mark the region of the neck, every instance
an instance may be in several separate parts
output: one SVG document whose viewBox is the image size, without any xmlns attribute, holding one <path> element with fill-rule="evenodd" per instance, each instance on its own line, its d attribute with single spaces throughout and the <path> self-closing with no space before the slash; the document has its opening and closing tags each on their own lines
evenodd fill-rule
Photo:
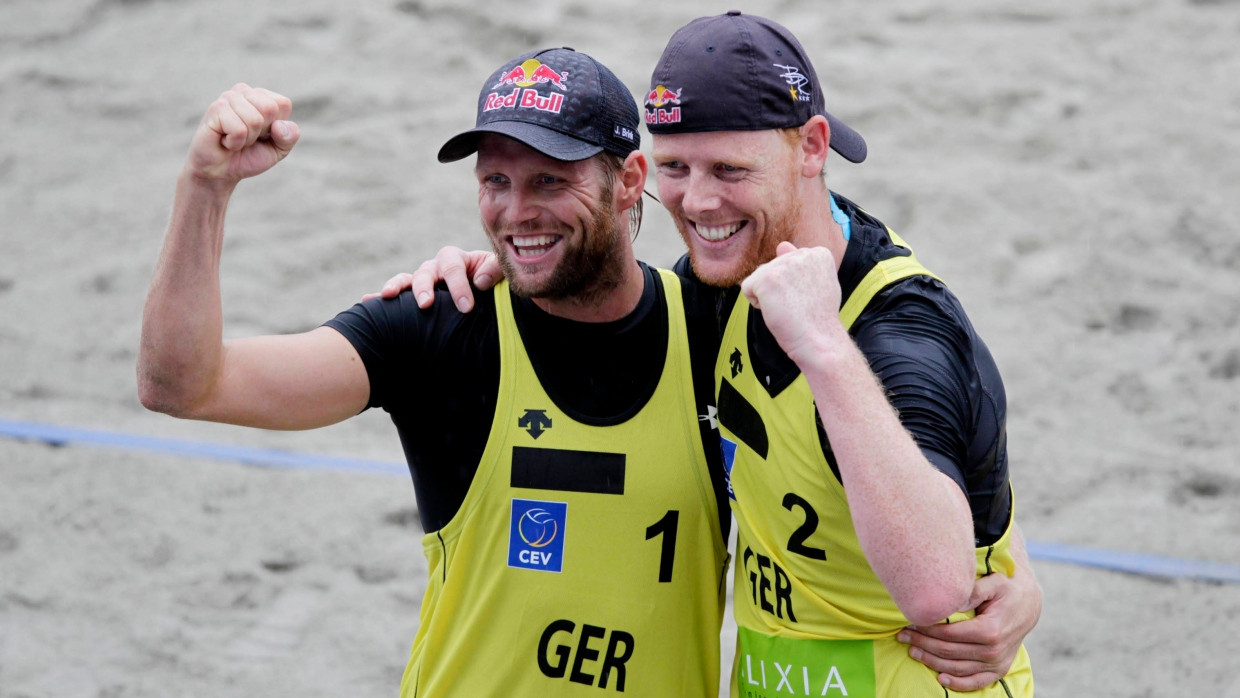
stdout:
<svg viewBox="0 0 1240 698">
<path fill-rule="evenodd" d="M 841 264 L 848 242 L 844 239 L 842 227 L 833 219 L 830 202 L 830 192 L 820 181 L 803 199 L 798 222 L 795 228 L 795 233 L 791 242 L 798 247 L 826 247 L 835 258 L 837 270 Z"/>
<path fill-rule="evenodd" d="M 611 282 L 599 284 L 571 297 L 555 298 L 540 297 L 531 299 L 540 309 L 551 315 L 579 322 L 599 323 L 622 319 L 637 307 L 645 288 L 645 275 L 630 253 L 617 278 Z"/>
</svg>

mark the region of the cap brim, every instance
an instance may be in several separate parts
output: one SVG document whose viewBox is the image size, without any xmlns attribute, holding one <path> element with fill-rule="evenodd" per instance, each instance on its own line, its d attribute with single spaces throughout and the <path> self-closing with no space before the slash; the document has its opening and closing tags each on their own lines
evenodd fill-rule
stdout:
<svg viewBox="0 0 1240 698">
<path fill-rule="evenodd" d="M 866 143 L 859 133 L 830 114 L 825 113 L 830 127 L 830 147 L 835 150 L 846 159 L 854 163 L 859 163 L 865 160 L 868 150 Z"/>
<path fill-rule="evenodd" d="M 438 152 L 438 160 L 442 163 L 454 162 L 477 152 L 479 142 L 483 135 L 490 133 L 506 136 L 524 144 L 551 158 L 564 161 L 575 161 L 587 159 L 603 151 L 603 147 L 591 144 L 540 125 L 514 121 L 494 121 L 457 135 L 448 140 Z"/>
</svg>

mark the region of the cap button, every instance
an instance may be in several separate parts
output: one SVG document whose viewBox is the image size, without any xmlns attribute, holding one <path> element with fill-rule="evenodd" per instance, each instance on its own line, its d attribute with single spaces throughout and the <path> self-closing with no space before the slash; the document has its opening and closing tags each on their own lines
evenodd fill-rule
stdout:
<svg viewBox="0 0 1240 698">
<path fill-rule="evenodd" d="M 726 13 L 726 14 L 730 16 L 738 16 L 742 14 L 740 10 L 731 10 Z"/>
</svg>

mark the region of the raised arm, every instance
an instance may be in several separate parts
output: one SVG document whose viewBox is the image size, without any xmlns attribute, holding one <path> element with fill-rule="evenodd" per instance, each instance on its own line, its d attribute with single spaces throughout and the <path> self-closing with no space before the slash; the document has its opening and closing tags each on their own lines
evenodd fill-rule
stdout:
<svg viewBox="0 0 1240 698">
<path fill-rule="evenodd" d="M 258 337 L 224 342 L 219 274 L 226 206 L 241 179 L 262 174 L 282 160 L 297 142 L 300 130 L 290 119 L 292 104 L 285 96 L 239 83 L 211 104 L 195 132 L 186 161 L 178 179 L 171 218 L 144 309 L 137 371 L 140 400 L 147 408 L 181 417 L 277 429 L 308 428 L 338 422 L 364 409 L 370 393 L 367 374 L 353 346 L 336 331 L 322 327 L 299 335 Z"/>
<path fill-rule="evenodd" d="M 840 294 L 834 258 L 826 248 L 799 249 L 784 241 L 777 250 L 777 258 L 758 268 L 741 286 L 748 300 L 762 311 L 768 329 L 806 377 L 838 463 L 858 540 L 871 566 L 905 616 L 915 624 L 932 624 L 966 607 L 974 579 L 973 525 L 967 499 L 953 480 L 930 464 L 900 421 L 868 363 L 839 320 Z"/>
</svg>

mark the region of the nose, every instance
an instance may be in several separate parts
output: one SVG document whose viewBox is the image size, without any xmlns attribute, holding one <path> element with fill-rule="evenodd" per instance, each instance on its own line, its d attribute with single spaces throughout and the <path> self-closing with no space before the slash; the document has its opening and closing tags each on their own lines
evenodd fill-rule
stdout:
<svg viewBox="0 0 1240 698">
<path fill-rule="evenodd" d="M 539 218 L 541 211 L 537 196 L 525 187 L 514 186 L 504 193 L 501 202 L 501 209 L 503 217 L 505 223 L 512 226 L 518 226 L 529 223 Z"/>
<path fill-rule="evenodd" d="M 682 181 L 681 205 L 686 214 L 691 217 L 720 208 L 722 201 L 721 193 L 716 179 L 703 172 L 692 172 Z"/>
</svg>

